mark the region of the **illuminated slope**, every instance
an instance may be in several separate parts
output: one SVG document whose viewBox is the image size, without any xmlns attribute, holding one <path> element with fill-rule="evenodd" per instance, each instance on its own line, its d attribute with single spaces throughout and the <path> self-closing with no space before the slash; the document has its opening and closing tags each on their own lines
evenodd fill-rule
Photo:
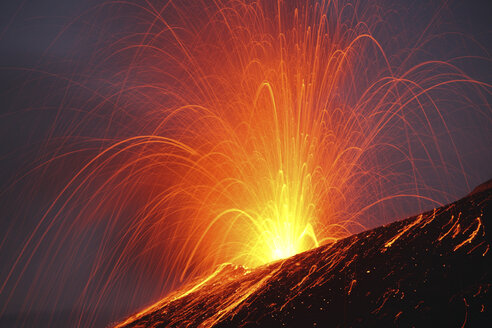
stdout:
<svg viewBox="0 0 492 328">
<path fill-rule="evenodd" d="M 264 327 L 389 326 L 481 326 L 491 321 L 491 262 L 490 239 L 492 200 L 492 189 L 489 183 L 476 189 L 474 193 L 450 205 L 356 235 L 274 263 L 250 270 L 230 265 L 223 265 L 212 275 L 191 287 L 178 292 L 120 324 L 125 327 L 211 326 L 218 327 Z"/>
</svg>

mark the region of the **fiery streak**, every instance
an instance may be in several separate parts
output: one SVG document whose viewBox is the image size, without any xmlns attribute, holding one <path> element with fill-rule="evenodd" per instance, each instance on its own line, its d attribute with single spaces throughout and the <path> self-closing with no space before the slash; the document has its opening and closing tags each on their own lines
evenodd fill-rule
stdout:
<svg viewBox="0 0 492 328">
<path fill-rule="evenodd" d="M 480 217 L 477 217 L 476 219 L 477 225 L 476 229 L 471 233 L 469 237 L 459 244 L 455 246 L 454 251 L 458 250 L 460 248 L 466 244 L 468 244 L 472 242 L 472 241 L 477 235 L 479 231 L 482 226 L 482 223 Z"/>
<path fill-rule="evenodd" d="M 389 241 L 385 243 L 384 247 L 389 248 L 387 247 L 391 247 L 394 242 L 398 240 L 401 236 L 405 234 L 411 229 L 420 223 L 423 219 L 423 215 L 420 215 L 418 219 L 410 223 L 406 226 L 396 235 L 390 240 Z"/>
</svg>

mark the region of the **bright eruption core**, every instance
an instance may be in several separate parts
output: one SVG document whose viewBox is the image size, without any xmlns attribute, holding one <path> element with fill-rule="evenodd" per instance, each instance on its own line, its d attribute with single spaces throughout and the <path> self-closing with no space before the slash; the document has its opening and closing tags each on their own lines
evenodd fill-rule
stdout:
<svg viewBox="0 0 492 328">
<path fill-rule="evenodd" d="M 490 92 L 490 85 L 467 76 L 452 58 L 430 58 L 425 48 L 434 41 L 427 30 L 413 36 L 386 22 L 410 23 L 378 5 L 348 1 L 215 1 L 171 1 L 158 5 L 152 2 L 110 2 L 95 9 L 94 18 L 102 35 L 92 58 L 70 73 L 62 104 L 56 107 L 56 119 L 41 150 L 42 155 L 29 174 L 38 179 L 26 197 L 52 180 L 56 191 L 18 254 L 0 289 L 13 294 L 35 255 L 40 268 L 58 268 L 56 276 L 43 269 L 32 278 L 32 285 L 58 286 L 50 302 L 59 302 L 62 286 L 69 283 L 73 273 L 82 271 L 84 285 L 76 299 L 83 310 L 89 310 L 109 299 L 131 304 L 153 300 L 197 276 L 209 274 L 223 262 L 253 267 L 291 256 L 393 219 L 434 206 L 454 197 L 452 185 L 459 180 L 468 189 L 469 185 L 456 139 L 460 137 L 459 122 L 449 115 L 458 111 L 480 116 L 490 125 L 490 106 L 474 106 L 474 100 Z M 28 310 L 47 294 L 32 293 L 25 306 Z M 89 269 L 79 271 L 82 262 Z"/>
</svg>

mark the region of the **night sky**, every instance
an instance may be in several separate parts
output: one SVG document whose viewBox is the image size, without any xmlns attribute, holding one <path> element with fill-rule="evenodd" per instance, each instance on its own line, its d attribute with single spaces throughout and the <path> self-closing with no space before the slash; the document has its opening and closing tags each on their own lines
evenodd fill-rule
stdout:
<svg viewBox="0 0 492 328">
<path fill-rule="evenodd" d="M 129 9 L 118 10 L 113 6 L 100 9 L 98 1 L 70 0 L 25 0 L 25 1 L 0 1 L 0 242 L 0 284 L 4 279 L 16 259 L 11 255 L 18 251 L 36 225 L 40 215 L 69 176 L 61 177 L 49 172 L 37 182 L 25 175 L 33 165 L 42 161 L 44 151 L 51 148 L 44 143 L 47 137 L 56 140 L 57 135 L 63 135 L 68 120 L 77 119 L 77 103 L 89 107 L 91 91 L 66 92 L 67 88 L 80 81 L 94 90 L 103 89 L 104 74 L 113 70 L 120 71 L 125 64 L 118 61 L 107 65 L 104 71 L 86 66 L 97 58 L 96 54 L 112 35 L 131 30 L 133 24 L 126 24 L 123 17 L 131 17 Z M 430 57 L 445 57 L 450 54 L 466 54 L 483 58 L 470 58 L 460 66 L 470 77 L 486 83 L 492 83 L 491 53 L 492 49 L 492 1 L 434 1 L 429 5 L 403 0 L 390 2 L 396 8 L 402 7 L 406 10 L 395 33 L 401 33 L 401 26 L 412 25 L 406 32 L 411 37 L 425 29 L 438 9 L 440 13 L 429 29 L 435 34 L 457 32 L 453 37 L 444 38 Z M 447 182 L 455 189 L 445 190 L 441 202 L 447 202 L 463 196 L 477 185 L 492 178 L 492 114 L 489 107 L 491 98 L 490 92 L 481 98 L 466 94 L 478 107 L 482 114 L 470 114 L 449 106 L 451 126 L 459 137 L 455 142 L 462 160 L 468 183 L 462 178 Z M 99 325 L 120 318 L 135 309 L 135 303 L 104 314 L 113 304 L 106 298 L 96 309 L 77 309 L 75 300 L 84 284 L 83 280 L 86 274 L 84 265 L 96 251 L 89 240 L 85 254 L 80 254 L 80 277 L 71 277 L 72 282 L 63 290 L 56 305 L 35 300 L 31 310 L 37 314 L 39 327 L 54 313 L 55 321 L 65 328 L 69 312 L 100 311 Z M 0 326 L 8 326 L 25 315 L 18 310 L 25 302 L 30 287 L 29 282 L 39 269 L 35 257 L 14 292 L 9 285 L 0 296 L 0 307 L 3 311 Z M 99 130 L 108 124 L 105 117 L 98 125 L 88 126 L 78 133 L 80 137 L 98 136 Z M 63 164 L 65 172 L 69 172 L 88 153 Z M 99 30 L 99 20 L 109 20 L 114 10 L 119 19 Z M 58 118 L 57 111 L 68 105 L 74 113 Z M 432 186 L 438 186 L 440 182 L 430 173 L 424 179 Z M 443 146 L 443 157 L 455 158 L 451 147 Z M 421 209 L 407 207 L 402 216 L 418 213 Z M 40 292 L 50 296 L 50 286 L 40 285 Z M 132 287 L 127 285 L 127 290 L 118 293 L 132 295 Z M 63 253 L 55 259 L 63 267 Z M 140 306 L 153 301 L 141 297 Z M 392 218 L 386 218 L 377 224 L 388 223 Z M 153 284 L 150 280 L 147 287 L 152 290 Z M 29 192 L 34 184 L 37 192 Z M 113 131 L 106 131 L 106 135 L 111 135 Z"/>
</svg>

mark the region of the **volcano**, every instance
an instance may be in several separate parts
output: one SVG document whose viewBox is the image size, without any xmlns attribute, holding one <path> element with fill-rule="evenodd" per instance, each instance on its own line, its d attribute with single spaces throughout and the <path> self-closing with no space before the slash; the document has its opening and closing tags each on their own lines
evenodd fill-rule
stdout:
<svg viewBox="0 0 492 328">
<path fill-rule="evenodd" d="M 409 218 L 351 236 L 303 253 L 253 269 L 227 264 L 222 265 L 213 274 L 182 289 L 120 323 L 115 327 L 361 327 L 416 326 L 463 327 L 486 326 L 492 322 L 491 307 L 491 241 L 492 179 L 459 201 Z"/>
</svg>

